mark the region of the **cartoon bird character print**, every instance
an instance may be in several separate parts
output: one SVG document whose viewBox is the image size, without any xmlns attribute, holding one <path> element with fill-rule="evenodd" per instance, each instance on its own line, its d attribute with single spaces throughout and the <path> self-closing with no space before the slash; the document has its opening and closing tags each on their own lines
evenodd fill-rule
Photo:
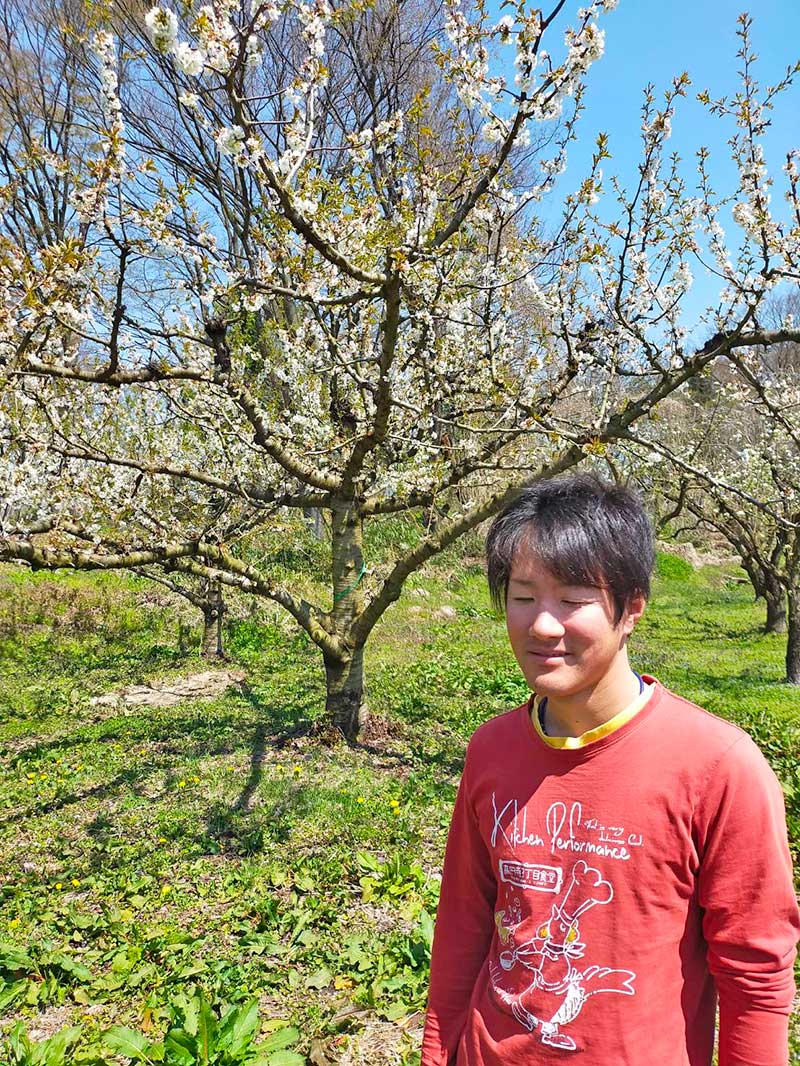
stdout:
<svg viewBox="0 0 800 1066">
<path fill-rule="evenodd" d="M 631 970 L 614 969 L 593 965 L 584 970 L 576 969 L 575 961 L 583 957 L 586 945 L 580 941 L 579 918 L 592 908 L 610 903 L 613 897 L 612 885 L 603 879 L 600 872 L 580 859 L 572 869 L 569 880 L 559 899 L 554 902 L 549 920 L 540 925 L 532 939 L 514 947 L 512 933 L 500 942 L 513 945 L 499 954 L 501 968 L 508 972 L 519 966 L 531 974 L 530 984 L 518 996 L 502 991 L 500 971 L 495 967 L 494 979 L 495 989 L 509 1006 L 514 1017 L 532 1033 L 537 1033 L 543 1045 L 567 1051 L 577 1050 L 575 1039 L 560 1030 L 577 1017 L 590 997 L 599 993 L 635 994 L 632 983 L 636 975 Z"/>
</svg>

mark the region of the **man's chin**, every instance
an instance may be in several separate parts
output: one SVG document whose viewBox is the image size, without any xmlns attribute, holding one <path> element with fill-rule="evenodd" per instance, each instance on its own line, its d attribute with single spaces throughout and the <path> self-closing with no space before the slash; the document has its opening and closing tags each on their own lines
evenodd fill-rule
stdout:
<svg viewBox="0 0 800 1066">
<path fill-rule="evenodd" d="M 559 683 L 559 679 L 553 676 L 551 672 L 545 671 L 529 672 L 526 679 L 532 691 L 536 693 L 540 698 L 563 698 L 572 694 L 575 686 L 570 684 L 568 680 L 564 679 Z"/>
</svg>

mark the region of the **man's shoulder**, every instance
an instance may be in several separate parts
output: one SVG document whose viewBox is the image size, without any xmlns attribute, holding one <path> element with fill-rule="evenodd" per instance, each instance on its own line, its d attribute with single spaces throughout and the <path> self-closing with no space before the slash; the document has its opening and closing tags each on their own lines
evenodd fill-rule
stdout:
<svg viewBox="0 0 800 1066">
<path fill-rule="evenodd" d="M 497 751 L 507 751 L 509 742 L 519 746 L 524 736 L 525 718 L 527 711 L 527 704 L 522 704 L 514 708 L 492 717 L 480 725 L 471 736 L 468 745 L 468 758 L 481 759 Z"/>
<path fill-rule="evenodd" d="M 759 771 L 767 766 L 764 756 L 749 734 L 738 725 L 667 689 L 662 687 L 660 723 L 664 741 L 680 750 L 682 759 L 687 763 L 693 762 L 701 764 L 708 769 L 735 765 Z"/>
</svg>

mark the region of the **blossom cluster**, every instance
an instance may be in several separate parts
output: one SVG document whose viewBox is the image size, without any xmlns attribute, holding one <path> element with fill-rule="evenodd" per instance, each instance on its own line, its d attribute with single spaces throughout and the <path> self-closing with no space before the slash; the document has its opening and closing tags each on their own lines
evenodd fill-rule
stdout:
<svg viewBox="0 0 800 1066">
<path fill-rule="evenodd" d="M 565 32 L 566 57 L 560 65 L 555 65 L 551 57 L 541 46 L 545 25 L 540 11 L 521 2 L 514 3 L 514 15 L 506 14 L 491 28 L 470 22 L 460 0 L 447 0 L 447 16 L 445 30 L 452 45 L 452 53 L 449 57 L 449 76 L 454 82 L 461 101 L 470 109 L 476 109 L 483 118 L 482 137 L 488 143 L 505 142 L 511 135 L 523 147 L 530 141 L 529 120 L 550 121 L 561 116 L 564 99 L 578 91 L 591 64 L 602 56 L 604 49 L 604 32 L 594 20 L 601 11 L 611 9 L 615 4 L 598 1 L 578 11 L 580 27 Z M 514 59 L 516 93 L 510 91 L 504 73 L 492 74 L 490 68 L 490 46 L 493 41 L 515 46 Z M 509 98 L 516 101 L 517 112 L 504 105 Z"/>
<path fill-rule="evenodd" d="M 101 144 L 104 154 L 103 164 L 99 167 L 95 180 L 87 183 L 79 182 L 72 187 L 70 194 L 71 202 L 81 220 L 85 223 L 106 212 L 110 185 L 121 180 L 125 169 L 125 130 L 118 90 L 117 59 L 116 41 L 110 33 L 101 30 L 92 35 L 91 46 L 99 62 L 100 88 L 100 101 L 106 128 Z"/>
<path fill-rule="evenodd" d="M 348 136 L 349 153 L 355 162 L 366 163 L 371 149 L 378 156 L 385 154 L 393 144 L 398 143 L 402 137 L 404 129 L 404 114 L 402 110 L 398 110 L 389 118 L 380 122 L 373 128 L 367 127 Z"/>
<path fill-rule="evenodd" d="M 231 157 L 238 166 L 245 167 L 257 162 L 263 153 L 263 146 L 259 138 L 253 134 L 248 135 L 240 125 L 229 127 L 221 126 L 215 138 L 217 148 L 221 155 Z"/>
<path fill-rule="evenodd" d="M 194 48 L 187 42 L 178 39 L 179 24 L 177 16 L 171 9 L 158 5 L 150 9 L 145 16 L 145 26 L 152 43 L 159 52 L 170 56 L 178 69 L 187 76 L 198 77 L 207 70 L 225 75 L 230 69 L 237 53 L 237 36 L 232 17 L 238 6 L 236 0 L 217 0 L 213 3 L 201 6 L 191 23 L 200 47 Z M 253 35 L 253 40 L 247 42 L 247 54 L 250 61 L 257 61 L 259 52 L 257 39 Z"/>
</svg>

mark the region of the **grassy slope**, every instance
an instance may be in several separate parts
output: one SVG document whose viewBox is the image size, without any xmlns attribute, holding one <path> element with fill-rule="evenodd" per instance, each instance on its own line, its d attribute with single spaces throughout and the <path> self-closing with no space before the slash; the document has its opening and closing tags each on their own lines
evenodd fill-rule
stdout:
<svg viewBox="0 0 800 1066">
<path fill-rule="evenodd" d="M 329 746 L 285 731 L 318 715 L 323 696 L 319 654 L 294 632 L 253 619 L 234 624 L 230 651 L 249 673 L 245 691 L 145 714 L 90 707 L 88 696 L 131 681 L 198 668 L 175 650 L 176 621 L 147 587 L 121 578 L 29 576 L 0 570 L 0 756 L 0 1006 L 8 1022 L 21 1017 L 38 1036 L 72 1023 L 84 1026 L 70 1062 L 79 1062 L 95 1035 L 120 1022 L 152 1035 L 162 1032 L 181 993 L 201 986 L 215 1003 L 258 999 L 265 1029 L 295 1021 L 302 1033 L 295 1047 L 362 1063 L 413 1061 L 424 994 L 438 866 L 466 739 L 480 721 L 519 702 L 527 692 L 504 641 L 503 625 L 489 610 L 479 565 L 464 566 L 453 553 L 412 584 L 375 634 L 369 657 L 370 699 L 387 730 L 371 751 Z M 695 575 L 672 557 L 662 558 L 654 601 L 633 640 L 633 661 L 677 691 L 750 729 L 786 785 L 794 844 L 799 841 L 798 694 L 781 683 L 782 640 L 759 634 L 761 610 L 732 572 L 712 568 Z M 433 612 L 444 603 L 457 609 L 455 621 L 436 620 Z"/>
</svg>

